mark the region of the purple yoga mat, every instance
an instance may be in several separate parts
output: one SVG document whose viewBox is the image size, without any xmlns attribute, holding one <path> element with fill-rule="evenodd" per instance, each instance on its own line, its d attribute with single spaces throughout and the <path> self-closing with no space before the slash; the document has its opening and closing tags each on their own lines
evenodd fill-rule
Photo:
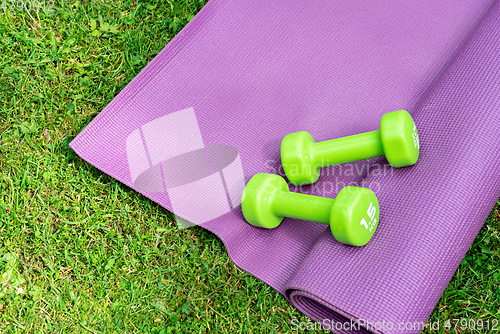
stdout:
<svg viewBox="0 0 500 334">
<path fill-rule="evenodd" d="M 202 10 L 110 104 L 69 145 L 86 161 L 180 216 L 217 233 L 235 264 L 281 292 L 303 313 L 345 333 L 401 333 L 400 324 L 426 321 L 500 194 L 500 22 L 500 2 L 488 0 L 406 1 L 305 1 L 211 0 Z M 419 130 L 422 155 L 415 166 L 393 170 L 383 158 L 326 168 L 317 184 L 291 190 L 333 198 L 344 185 L 368 186 L 376 192 L 381 206 L 380 224 L 371 242 L 363 248 L 350 247 L 336 242 L 325 225 L 287 219 L 276 229 L 264 230 L 245 223 L 239 206 L 244 183 L 257 172 L 281 173 L 279 153 L 280 139 L 288 133 L 306 129 L 318 141 L 377 129 L 382 114 L 403 108 L 411 112 Z M 350 321 L 370 321 L 373 325 L 359 330 L 345 325 Z M 406 331 L 418 334 L 418 327 Z"/>
</svg>

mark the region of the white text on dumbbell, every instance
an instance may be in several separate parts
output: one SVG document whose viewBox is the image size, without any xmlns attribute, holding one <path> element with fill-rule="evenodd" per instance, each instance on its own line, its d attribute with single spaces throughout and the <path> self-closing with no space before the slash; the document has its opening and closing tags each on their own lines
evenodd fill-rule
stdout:
<svg viewBox="0 0 500 334">
<path fill-rule="evenodd" d="M 419 144 L 419 139 L 418 134 L 416 130 L 416 125 L 414 125 L 413 130 L 412 138 L 413 138 L 415 148 L 416 148 L 420 149 Z"/>
<path fill-rule="evenodd" d="M 371 232 L 376 225 L 377 219 L 375 218 L 377 209 L 373 204 L 371 201 L 368 210 L 367 209 L 367 214 L 369 218 L 369 222 L 366 221 L 365 218 L 362 218 L 360 224 L 365 226 L 365 228 Z"/>
</svg>

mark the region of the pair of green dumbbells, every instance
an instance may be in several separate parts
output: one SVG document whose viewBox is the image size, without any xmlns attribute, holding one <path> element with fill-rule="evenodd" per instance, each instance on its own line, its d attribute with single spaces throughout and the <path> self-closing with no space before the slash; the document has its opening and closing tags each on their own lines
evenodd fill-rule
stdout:
<svg viewBox="0 0 500 334">
<path fill-rule="evenodd" d="M 342 189 L 335 199 L 290 192 L 286 181 L 279 175 L 260 173 L 253 176 L 245 187 L 242 198 L 242 211 L 247 222 L 255 226 L 269 229 L 277 227 L 285 217 L 306 220 L 330 225 L 332 233 L 336 240 L 345 244 L 357 246 L 366 245 L 374 234 L 378 224 L 380 210 L 376 195 L 369 189 L 360 187 L 348 186 Z M 415 164 L 419 156 L 419 144 L 418 135 L 414 121 L 407 111 L 401 110 L 385 114 L 381 119 L 379 130 L 316 143 L 311 135 L 304 131 L 289 134 L 284 137 L 281 144 L 281 159 L 285 174 L 291 183 L 299 186 L 316 182 L 323 167 L 356 161 L 385 155 L 389 163 L 394 167 L 402 167 Z"/>
</svg>

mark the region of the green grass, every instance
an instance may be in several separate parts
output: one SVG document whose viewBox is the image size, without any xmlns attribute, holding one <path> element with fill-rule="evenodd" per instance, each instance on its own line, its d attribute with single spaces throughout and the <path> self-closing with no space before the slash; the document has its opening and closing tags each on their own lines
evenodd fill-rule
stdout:
<svg viewBox="0 0 500 334">
<path fill-rule="evenodd" d="M 166 44 L 203 7 L 204 1 L 179 0 L 167 2 L 104 1 L 58 2 L 53 13 L 0 10 L 0 281 L 6 281 L 0 288 L 0 333 L 149 333 L 216 332 L 282 333 L 291 331 L 290 319 L 308 320 L 280 295 L 265 284 L 234 266 L 228 257 L 221 241 L 212 234 L 198 227 L 179 231 L 170 213 L 84 162 L 69 149 L 68 143 Z M 499 260 L 500 254 L 500 229 L 496 206 L 430 319 L 475 318 L 500 318 Z"/>
</svg>

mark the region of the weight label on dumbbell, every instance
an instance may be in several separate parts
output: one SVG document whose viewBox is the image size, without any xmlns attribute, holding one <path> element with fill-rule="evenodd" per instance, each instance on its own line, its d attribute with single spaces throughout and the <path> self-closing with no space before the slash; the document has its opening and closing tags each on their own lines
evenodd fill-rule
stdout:
<svg viewBox="0 0 500 334">
<path fill-rule="evenodd" d="M 420 148 L 419 143 L 419 139 L 418 134 L 416 129 L 416 125 L 414 124 L 413 128 L 413 132 L 412 136 L 415 148 L 421 149 Z"/>
<path fill-rule="evenodd" d="M 369 220 L 369 222 L 366 221 L 365 218 L 362 218 L 360 224 L 365 226 L 365 228 L 371 232 L 376 225 L 377 219 L 375 218 L 377 209 L 376 206 L 373 205 L 373 202 L 370 202 L 370 204 L 368 208 L 367 213 Z"/>
</svg>

